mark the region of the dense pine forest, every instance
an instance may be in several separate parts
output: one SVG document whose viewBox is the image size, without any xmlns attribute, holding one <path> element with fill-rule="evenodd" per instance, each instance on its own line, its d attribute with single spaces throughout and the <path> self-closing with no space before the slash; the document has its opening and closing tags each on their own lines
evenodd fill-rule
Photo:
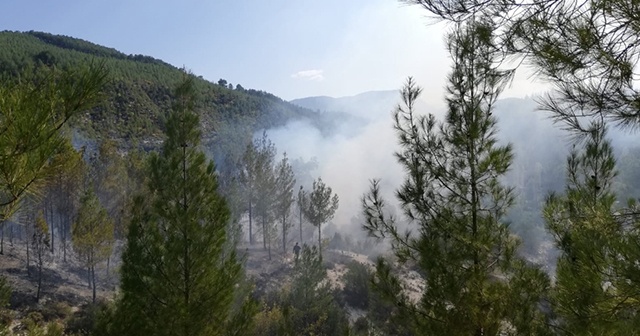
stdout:
<svg viewBox="0 0 640 336">
<path fill-rule="evenodd" d="M 423 88 L 410 76 L 394 97 L 396 106 L 386 114 L 394 134 L 395 186 L 380 176 L 358 176 L 370 184 L 355 200 L 317 168 L 335 163 L 292 157 L 272 140 L 273 130 L 295 128 L 344 137 L 345 125 L 366 126 L 374 116 L 333 110 L 345 107 L 327 97 L 301 99 L 295 105 L 271 94 L 220 79 L 215 83 L 149 56 L 127 54 L 79 39 L 42 32 L 0 32 L 0 335 L 622 335 L 635 335 L 640 329 L 640 211 L 640 148 L 635 141 L 640 115 L 637 62 L 640 57 L 638 3 L 626 1 L 577 3 L 560 1 L 529 2 L 410 0 L 405 2 L 450 24 L 445 40 L 451 63 L 447 79 L 444 112 L 423 106 Z M 548 94 L 530 99 L 501 99 L 516 70 L 527 65 L 552 86 Z"/>
</svg>

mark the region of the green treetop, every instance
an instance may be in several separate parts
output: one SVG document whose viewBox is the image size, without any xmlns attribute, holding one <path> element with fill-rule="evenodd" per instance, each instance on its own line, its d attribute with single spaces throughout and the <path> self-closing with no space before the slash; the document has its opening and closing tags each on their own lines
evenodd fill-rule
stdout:
<svg viewBox="0 0 640 336">
<path fill-rule="evenodd" d="M 135 199 L 121 271 L 121 298 L 118 302 L 113 334 L 132 335 L 241 335 L 248 325 L 243 318 L 249 319 L 248 299 L 236 297 L 236 286 L 241 279 L 242 266 L 237 259 L 233 247 L 228 247 L 226 232 L 230 214 L 225 201 L 217 192 L 218 185 L 214 164 L 208 160 L 198 147 L 200 141 L 199 118 L 193 111 L 195 99 L 192 83 L 193 78 L 189 75 L 177 88 L 174 107 L 167 120 L 166 126 L 167 136 L 160 154 L 152 154 L 148 161 L 148 192 Z"/>
<path fill-rule="evenodd" d="M 106 210 L 100 203 L 92 189 L 88 189 L 81 198 L 77 216 L 73 224 L 72 231 L 72 241 L 75 251 L 79 256 L 88 271 L 90 284 L 93 290 L 93 300 L 95 303 L 96 297 L 96 274 L 95 269 L 98 264 L 108 259 L 112 252 L 114 239 L 113 221 L 108 215 Z"/>
<path fill-rule="evenodd" d="M 45 180 L 59 169 L 51 158 L 65 148 L 65 138 L 59 132 L 71 117 L 94 106 L 99 100 L 101 90 L 106 81 L 106 72 L 101 64 L 84 70 L 71 70 L 59 71 L 54 68 L 50 69 L 43 66 L 38 67 L 18 80 L 0 80 L 0 222 L 10 218 L 21 198 L 26 194 L 37 190 Z"/>
<path fill-rule="evenodd" d="M 612 188 L 616 174 L 613 150 L 606 134 L 604 125 L 592 125 L 593 130 L 580 151 L 573 150 L 567 161 L 567 186 L 564 195 L 551 194 L 547 199 L 543 213 L 548 230 L 552 233 L 560 253 L 556 273 L 556 283 L 552 293 L 552 306 L 557 317 L 554 325 L 563 334 L 594 334 L 625 335 L 632 334 L 638 327 L 637 317 L 638 305 L 638 272 L 634 270 L 639 250 L 637 246 L 637 209 L 614 209 L 616 198 Z"/>
<path fill-rule="evenodd" d="M 278 162 L 275 168 L 276 180 L 275 179 L 276 191 L 275 212 L 282 225 L 282 240 L 284 253 L 288 252 L 287 251 L 286 245 L 287 241 L 287 229 L 292 227 L 293 223 L 289 220 L 291 216 L 291 209 L 294 201 L 293 194 L 293 189 L 296 182 L 293 169 L 285 153 L 284 152 L 282 160 Z"/>
<path fill-rule="evenodd" d="M 323 182 L 321 178 L 316 179 L 313 183 L 311 192 L 302 192 L 302 205 L 301 210 L 306 219 L 314 226 L 318 227 L 318 252 L 321 259 L 322 255 L 321 225 L 332 219 L 338 207 L 339 199 L 337 194 L 332 194 L 332 189 Z"/>
<path fill-rule="evenodd" d="M 408 328 L 419 334 L 442 335 L 499 335 L 514 329 L 518 335 L 539 334 L 542 328 L 541 314 L 537 309 L 541 294 L 549 283 L 546 276 L 539 270 L 525 266 L 524 262 L 516 257 L 517 239 L 512 236 L 502 218 L 514 200 L 511 189 L 502 185 L 499 181 L 509 168 L 513 157 L 510 145 L 499 146 L 496 137 L 496 120 L 492 113 L 494 103 L 509 79 L 509 73 L 497 69 L 494 62 L 495 50 L 491 22 L 479 20 L 458 26 L 449 36 L 448 47 L 454 64 L 449 77 L 447 104 L 448 110 L 443 122 L 437 122 L 434 115 L 419 116 L 414 108 L 421 91 L 410 78 L 402 91 L 403 106 L 398 107 L 395 114 L 395 126 L 402 148 L 396 155 L 407 174 L 403 184 L 396 193 L 404 217 L 403 221 L 387 214 L 385 202 L 380 195 L 379 182 L 374 180 L 370 193 L 363 198 L 365 227 L 373 236 L 389 239 L 399 264 L 419 267 L 425 286 L 420 299 L 410 299 L 402 289 L 403 283 L 392 271 L 388 261 L 381 259 L 377 265 L 375 288 L 388 300 L 396 305 Z M 408 232 L 402 232 L 400 226 L 408 227 Z"/>
</svg>

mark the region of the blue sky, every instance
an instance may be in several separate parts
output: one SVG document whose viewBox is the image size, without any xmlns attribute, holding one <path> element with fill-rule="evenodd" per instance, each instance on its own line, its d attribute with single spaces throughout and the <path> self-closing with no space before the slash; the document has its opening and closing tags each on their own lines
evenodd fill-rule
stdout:
<svg viewBox="0 0 640 336">
<path fill-rule="evenodd" d="M 399 89 L 407 76 L 414 76 L 425 89 L 425 96 L 431 100 L 441 100 L 449 64 L 443 42 L 444 24 L 434 24 L 421 8 L 402 4 L 393 0 L 269 0 L 186 0 L 182 1 L 150 0 L 4 0 L 0 14 L 0 30 L 41 31 L 77 37 L 131 54 L 149 55 L 180 67 L 184 65 L 196 74 L 213 81 L 223 78 L 234 84 L 240 83 L 244 87 L 268 91 L 288 100 L 308 96 L 328 95 L 334 97 L 352 95 L 365 91 Z M 511 90 L 507 95 L 517 96 L 532 92 L 526 83 Z"/>
</svg>

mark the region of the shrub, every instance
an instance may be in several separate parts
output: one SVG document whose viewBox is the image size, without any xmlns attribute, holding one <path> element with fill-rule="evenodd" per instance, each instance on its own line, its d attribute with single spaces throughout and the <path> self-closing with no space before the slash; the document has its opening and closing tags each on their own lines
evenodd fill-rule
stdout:
<svg viewBox="0 0 640 336">
<path fill-rule="evenodd" d="M 347 267 L 347 271 L 344 276 L 344 284 L 343 295 L 347 304 L 353 307 L 366 310 L 369 306 L 370 283 L 372 275 L 371 271 L 363 264 L 353 261 Z"/>
</svg>

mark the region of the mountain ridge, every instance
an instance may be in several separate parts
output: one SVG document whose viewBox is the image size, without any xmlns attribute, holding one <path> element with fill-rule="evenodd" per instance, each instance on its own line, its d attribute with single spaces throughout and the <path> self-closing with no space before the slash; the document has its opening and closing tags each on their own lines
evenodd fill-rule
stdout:
<svg viewBox="0 0 640 336">
<path fill-rule="evenodd" d="M 126 148 L 143 144 L 156 144 L 164 137 L 164 121 L 171 106 L 173 89 L 184 75 L 184 71 L 163 61 L 150 56 L 128 54 L 78 38 L 33 31 L 24 32 L 2 31 L 0 35 L 0 74 L 11 77 L 18 77 L 25 71 L 42 66 L 54 67 L 64 69 L 88 66 L 93 63 L 102 63 L 109 70 L 109 81 L 104 90 L 106 99 L 92 110 L 72 121 L 71 126 L 88 139 L 110 138 L 117 141 L 120 146 Z M 200 100 L 196 108 L 200 114 L 205 145 L 211 150 L 216 161 L 236 160 L 254 134 L 263 130 L 283 125 L 293 120 L 307 120 L 320 128 L 331 128 L 331 121 L 325 120 L 313 111 L 290 103 L 270 93 L 260 90 L 246 89 L 241 86 L 228 84 L 223 78 L 217 83 L 210 82 L 195 74 L 194 79 Z"/>
</svg>

